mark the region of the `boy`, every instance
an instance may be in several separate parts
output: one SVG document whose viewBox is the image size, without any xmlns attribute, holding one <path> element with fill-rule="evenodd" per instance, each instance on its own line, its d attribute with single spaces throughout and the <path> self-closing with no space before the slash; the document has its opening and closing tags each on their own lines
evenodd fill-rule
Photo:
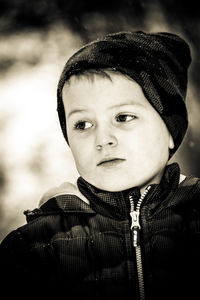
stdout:
<svg viewBox="0 0 200 300">
<path fill-rule="evenodd" d="M 199 204 L 200 186 L 199 178 L 181 176 L 178 164 L 167 164 L 170 158 L 180 146 L 188 126 L 185 102 L 187 83 L 187 72 L 191 61 L 189 48 L 185 41 L 176 35 L 167 33 L 122 32 L 110 35 L 84 46 L 69 59 L 64 68 L 59 81 L 57 95 L 59 119 L 64 136 L 71 150 L 80 176 L 76 186 L 66 183 L 46 193 L 40 202 L 40 207 L 32 211 L 25 212 L 28 223 L 12 232 L 5 238 L 0 247 L 1 267 L 4 285 L 9 281 L 21 297 L 25 292 L 49 298 L 63 295 L 67 297 L 79 297 L 86 299 L 125 299 L 129 297 L 133 299 L 195 299 L 199 279 L 195 275 L 200 265 L 199 253 L 200 247 L 200 208 Z"/>
</svg>

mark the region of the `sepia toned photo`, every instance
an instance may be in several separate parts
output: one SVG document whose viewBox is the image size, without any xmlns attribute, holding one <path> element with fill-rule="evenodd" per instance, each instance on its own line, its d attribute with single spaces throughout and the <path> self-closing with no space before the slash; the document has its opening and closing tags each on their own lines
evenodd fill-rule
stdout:
<svg viewBox="0 0 200 300">
<path fill-rule="evenodd" d="M 199 124 L 200 104 L 199 96 L 200 66 L 200 24 L 198 3 L 191 1 L 127 0 L 123 1 L 59 0 L 21 0 L 17 1 L 3 0 L 0 4 L 0 130 L 1 135 L 0 152 L 0 249 L 1 293 L 8 298 L 26 299 L 32 297 L 36 299 L 102 299 L 169 300 L 200 299 L 198 288 L 200 264 L 200 128 Z"/>
</svg>

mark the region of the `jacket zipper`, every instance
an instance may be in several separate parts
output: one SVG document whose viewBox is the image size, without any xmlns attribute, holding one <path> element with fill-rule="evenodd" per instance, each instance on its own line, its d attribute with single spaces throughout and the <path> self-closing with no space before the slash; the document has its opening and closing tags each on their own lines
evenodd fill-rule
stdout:
<svg viewBox="0 0 200 300">
<path fill-rule="evenodd" d="M 152 186 L 148 186 L 144 192 L 139 199 L 135 208 L 134 204 L 134 200 L 132 195 L 129 195 L 130 207 L 130 215 L 132 220 L 131 229 L 133 237 L 133 246 L 135 247 L 136 255 L 136 263 L 138 279 L 139 291 L 139 296 L 140 300 L 144 300 L 145 298 L 144 285 L 143 271 L 142 264 L 141 250 L 140 243 L 140 229 L 141 227 L 139 222 L 140 212 L 141 205 L 144 199 L 151 187 Z"/>
</svg>

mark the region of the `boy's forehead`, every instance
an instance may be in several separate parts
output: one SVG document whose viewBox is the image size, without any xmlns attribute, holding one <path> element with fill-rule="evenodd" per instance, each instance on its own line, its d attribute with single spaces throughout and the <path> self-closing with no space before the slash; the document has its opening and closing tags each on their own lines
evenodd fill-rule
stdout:
<svg viewBox="0 0 200 300">
<path fill-rule="evenodd" d="M 86 82 L 86 81 L 92 84 L 93 83 L 97 81 L 102 79 L 106 79 L 111 82 L 113 82 L 114 78 L 118 78 L 127 79 L 132 81 L 134 80 L 127 75 L 123 74 L 120 72 L 116 70 L 115 71 L 110 69 L 104 69 L 96 70 L 90 69 L 80 73 L 78 73 L 71 76 L 65 83 L 63 88 L 68 87 L 75 84 L 82 82 Z"/>
<path fill-rule="evenodd" d="M 86 108 L 98 108 L 97 102 L 101 106 L 103 106 L 107 109 L 132 105 L 140 107 L 145 107 L 151 105 L 147 100 L 143 93 L 142 89 L 139 84 L 132 79 L 128 78 L 122 74 L 118 73 L 110 73 L 110 80 L 107 78 L 102 78 L 102 76 L 96 75 L 91 82 L 88 78 L 83 76 L 72 76 L 71 81 L 66 84 L 63 89 L 63 98 L 65 109 L 70 116 L 73 112 L 78 112 L 82 111 Z"/>
<path fill-rule="evenodd" d="M 131 78 L 119 72 L 115 72 L 107 71 L 106 72 L 108 76 L 104 76 L 100 74 L 92 74 L 92 73 L 88 75 L 83 74 L 79 75 L 80 74 L 71 76 L 69 80 L 65 83 L 63 87 L 62 94 L 63 97 L 70 92 L 79 92 L 83 92 L 84 89 L 87 90 L 89 85 L 92 89 L 95 85 L 96 90 L 99 86 L 100 90 L 103 86 L 104 88 L 104 92 L 109 86 L 109 89 L 114 91 L 118 89 L 119 85 L 122 86 L 126 86 L 126 89 L 120 90 L 120 92 L 125 93 L 129 90 L 128 87 L 132 88 L 139 89 L 142 91 L 142 88 Z M 81 91 L 80 90 L 81 87 Z"/>
</svg>

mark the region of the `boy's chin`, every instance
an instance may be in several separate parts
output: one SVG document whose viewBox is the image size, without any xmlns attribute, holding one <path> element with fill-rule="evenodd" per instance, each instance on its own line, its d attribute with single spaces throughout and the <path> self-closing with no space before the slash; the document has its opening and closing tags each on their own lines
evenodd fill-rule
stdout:
<svg viewBox="0 0 200 300">
<path fill-rule="evenodd" d="M 133 184 L 127 185 L 129 184 L 122 184 L 121 182 L 121 184 L 117 182 L 109 182 L 111 183 L 105 182 L 107 183 L 93 183 L 93 185 L 97 187 L 99 189 L 104 190 L 110 192 L 120 192 L 128 189 L 134 187 L 134 185 Z"/>
</svg>

